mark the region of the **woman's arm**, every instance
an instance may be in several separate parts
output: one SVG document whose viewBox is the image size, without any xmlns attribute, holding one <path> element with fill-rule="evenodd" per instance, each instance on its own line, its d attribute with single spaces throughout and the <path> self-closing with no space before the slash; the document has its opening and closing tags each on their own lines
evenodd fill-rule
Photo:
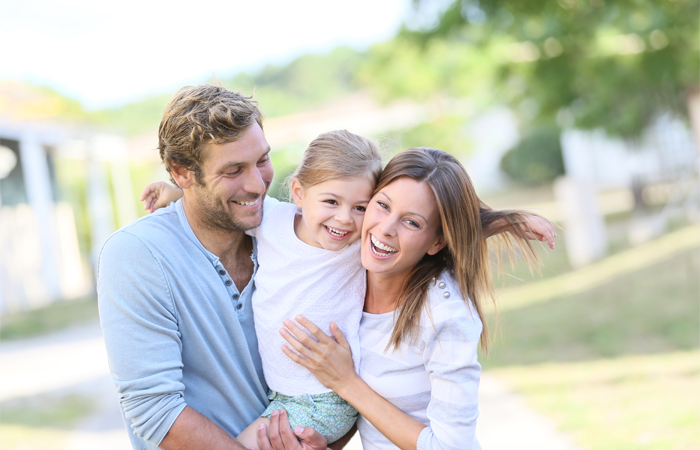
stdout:
<svg viewBox="0 0 700 450">
<path fill-rule="evenodd" d="M 426 426 L 404 413 L 369 387 L 356 373 L 352 361 L 350 347 L 342 333 L 333 322 L 330 326 L 335 339 L 328 336 L 315 325 L 302 316 L 297 316 L 296 320 L 313 334 L 319 341 L 318 343 L 288 319 L 283 322 L 289 330 L 283 328 L 280 333 L 299 354 L 295 353 L 284 345 L 283 350 L 291 359 L 307 368 L 323 384 L 334 391 L 352 405 L 383 434 L 393 443 L 402 450 L 416 450 L 418 439 Z"/>
<path fill-rule="evenodd" d="M 149 184 L 145 187 L 140 197 L 140 201 L 144 201 L 144 209 L 145 209 L 152 213 L 157 209 L 167 206 L 172 202 L 182 198 L 183 192 L 181 188 L 162 181 Z"/>
</svg>

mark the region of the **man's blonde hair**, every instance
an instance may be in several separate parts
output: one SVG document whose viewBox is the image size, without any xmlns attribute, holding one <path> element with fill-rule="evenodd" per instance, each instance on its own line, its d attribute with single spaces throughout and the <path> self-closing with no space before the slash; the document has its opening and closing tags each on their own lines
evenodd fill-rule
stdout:
<svg viewBox="0 0 700 450">
<path fill-rule="evenodd" d="M 207 144 L 223 144 L 235 141 L 255 122 L 262 128 L 262 115 L 255 102 L 251 98 L 240 93 L 227 90 L 221 86 L 203 85 L 195 87 L 188 86 L 179 90 L 165 108 L 159 128 L 159 149 L 161 158 L 174 184 L 172 173 L 173 165 L 183 167 L 193 172 L 198 183 L 204 185 L 202 166 L 207 156 Z"/>
</svg>

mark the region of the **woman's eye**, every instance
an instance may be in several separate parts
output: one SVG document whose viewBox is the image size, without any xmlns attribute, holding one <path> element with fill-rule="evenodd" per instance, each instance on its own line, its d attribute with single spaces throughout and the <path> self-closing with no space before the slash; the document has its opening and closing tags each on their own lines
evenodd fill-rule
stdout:
<svg viewBox="0 0 700 450">
<path fill-rule="evenodd" d="M 385 203 L 381 201 L 377 201 L 377 203 L 380 207 L 384 209 L 388 209 L 388 205 Z"/>
<path fill-rule="evenodd" d="M 410 226 L 414 228 L 419 228 L 419 227 L 418 223 L 414 221 L 409 219 L 405 222 Z"/>
</svg>

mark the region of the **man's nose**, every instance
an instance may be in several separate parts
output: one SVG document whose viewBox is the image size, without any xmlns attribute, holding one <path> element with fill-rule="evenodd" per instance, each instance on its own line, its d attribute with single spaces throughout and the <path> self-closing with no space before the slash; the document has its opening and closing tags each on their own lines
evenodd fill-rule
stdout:
<svg viewBox="0 0 700 450">
<path fill-rule="evenodd" d="M 266 190 L 267 186 L 258 167 L 255 167 L 247 171 L 248 172 L 245 179 L 244 188 L 246 192 L 258 194 L 262 195 Z"/>
</svg>

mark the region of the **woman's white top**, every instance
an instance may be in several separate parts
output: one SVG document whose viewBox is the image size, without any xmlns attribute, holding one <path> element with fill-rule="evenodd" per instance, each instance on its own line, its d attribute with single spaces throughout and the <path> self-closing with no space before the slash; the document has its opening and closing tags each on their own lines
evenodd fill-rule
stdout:
<svg viewBox="0 0 700 450">
<path fill-rule="evenodd" d="M 385 353 L 394 325 L 394 312 L 379 314 L 363 313 L 360 328 L 361 362 L 359 374 L 370 387 L 405 413 L 427 426 L 420 434 L 417 444 L 418 450 L 451 449 L 480 449 L 475 433 L 478 410 L 478 390 L 481 367 L 477 360 L 477 349 L 482 329 L 482 324 L 472 305 L 468 307 L 461 295 L 457 281 L 447 273 L 443 274 L 428 291 L 429 308 L 425 308 L 421 314 L 419 336 L 415 342 L 403 342 L 396 350 L 390 349 Z M 398 449 L 367 420 L 361 416 L 357 423 L 365 450 L 385 450 Z"/>
<path fill-rule="evenodd" d="M 263 219 L 259 227 L 246 233 L 257 237 L 257 256 L 259 267 L 255 276 L 255 290 L 252 300 L 255 326 L 265 379 L 270 389 L 289 396 L 330 392 L 307 369 L 291 360 L 280 348 L 284 345 L 291 347 L 280 334 L 284 318 L 294 321 L 296 315 L 301 314 L 318 326 L 327 334 L 331 336 L 330 323 L 335 322 L 343 332 L 351 347 L 356 370 L 359 366 L 360 355 L 359 340 L 359 327 L 364 301 L 366 280 L 359 253 L 360 245 L 359 240 L 338 251 L 331 251 L 311 246 L 300 240 L 294 232 L 294 220 L 298 208 L 292 204 L 278 202 L 268 197 L 265 201 Z"/>
</svg>

